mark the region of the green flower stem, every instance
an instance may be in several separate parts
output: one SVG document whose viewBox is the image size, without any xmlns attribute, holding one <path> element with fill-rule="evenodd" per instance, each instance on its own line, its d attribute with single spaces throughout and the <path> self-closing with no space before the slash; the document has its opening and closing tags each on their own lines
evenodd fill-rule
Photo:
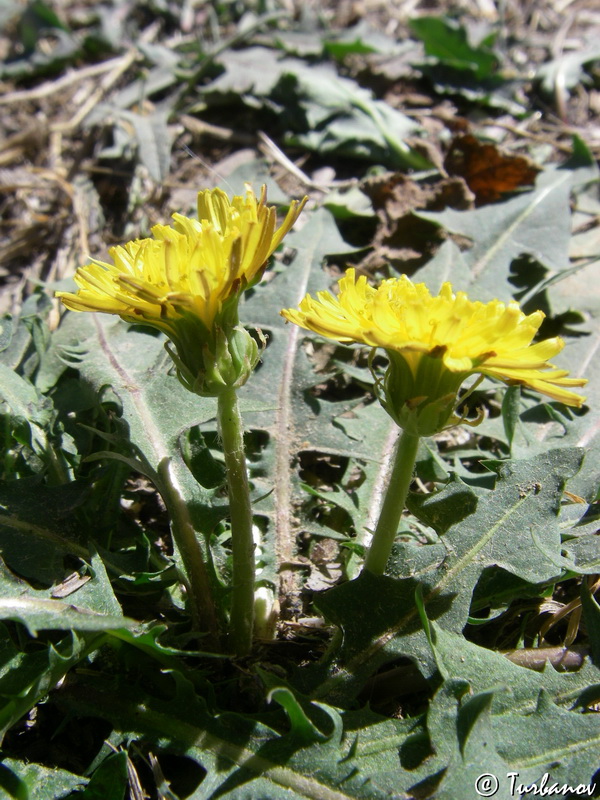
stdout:
<svg viewBox="0 0 600 800">
<path fill-rule="evenodd" d="M 218 400 L 218 419 L 223 445 L 228 485 L 232 542 L 233 580 L 230 625 L 230 639 L 233 651 L 238 656 L 247 655 L 251 650 L 254 616 L 254 594 L 255 572 L 254 545 L 252 530 L 252 514 L 243 438 L 243 426 L 234 389 L 228 389 L 220 394 Z"/>
<path fill-rule="evenodd" d="M 177 474 L 177 465 L 174 459 L 164 460 L 159 469 L 161 493 L 169 514 L 172 532 L 176 547 L 179 553 L 185 576 L 193 625 L 200 631 L 207 634 L 202 643 L 203 648 L 215 650 L 219 650 L 218 623 L 208 575 L 202 551 L 185 499 L 185 494 Z"/>
<path fill-rule="evenodd" d="M 395 456 L 395 461 L 379 518 L 365 562 L 365 568 L 377 575 L 383 574 L 390 555 L 412 478 L 419 442 L 419 437 L 404 430 L 399 440 Z"/>
</svg>

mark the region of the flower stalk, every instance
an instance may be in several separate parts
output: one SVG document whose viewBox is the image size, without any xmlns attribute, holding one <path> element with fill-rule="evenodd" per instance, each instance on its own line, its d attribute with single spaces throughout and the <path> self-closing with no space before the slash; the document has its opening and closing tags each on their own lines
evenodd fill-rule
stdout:
<svg viewBox="0 0 600 800">
<path fill-rule="evenodd" d="M 380 575 L 384 573 L 395 539 L 399 523 L 405 504 L 412 478 L 420 437 L 404 430 L 398 440 L 394 457 L 394 464 L 380 514 L 365 561 L 365 568 L 374 574 Z"/>
<path fill-rule="evenodd" d="M 252 513 L 243 437 L 243 426 L 235 390 L 232 388 L 221 392 L 218 398 L 218 423 L 223 446 L 229 497 L 233 571 L 231 595 L 230 626 L 229 639 L 232 651 L 238 656 L 245 656 L 251 651 L 254 616 L 254 593 L 255 571 L 254 546 L 252 531 Z"/>
</svg>

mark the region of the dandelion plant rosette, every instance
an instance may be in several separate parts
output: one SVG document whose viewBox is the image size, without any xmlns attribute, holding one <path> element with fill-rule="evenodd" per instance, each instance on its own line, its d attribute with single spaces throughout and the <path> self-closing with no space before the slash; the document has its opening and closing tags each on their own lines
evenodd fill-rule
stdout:
<svg viewBox="0 0 600 800">
<path fill-rule="evenodd" d="M 424 283 L 415 284 L 406 276 L 384 280 L 376 289 L 369 284 L 365 276 L 356 277 L 355 269 L 349 269 L 339 283 L 339 293 L 319 292 L 316 299 L 307 294 L 297 309 L 286 309 L 281 312 L 286 319 L 304 328 L 340 342 L 354 342 L 385 350 L 390 361 L 383 380 L 376 383 L 376 390 L 385 409 L 403 430 L 388 491 L 366 563 L 367 568 L 380 573 L 385 567 L 410 482 L 420 436 L 428 436 L 462 420 L 455 416 L 458 389 L 470 375 L 488 376 L 512 385 L 521 385 L 570 406 L 581 407 L 585 399 L 571 389 L 585 385 L 585 379 L 568 377 L 568 372 L 549 363 L 563 349 L 564 341 L 556 337 L 533 343 L 545 315 L 540 311 L 526 315 L 516 302 L 504 303 L 496 299 L 486 303 L 470 300 L 464 292 L 454 292 L 450 283 L 444 283 L 438 295 L 432 295 Z"/>
</svg>

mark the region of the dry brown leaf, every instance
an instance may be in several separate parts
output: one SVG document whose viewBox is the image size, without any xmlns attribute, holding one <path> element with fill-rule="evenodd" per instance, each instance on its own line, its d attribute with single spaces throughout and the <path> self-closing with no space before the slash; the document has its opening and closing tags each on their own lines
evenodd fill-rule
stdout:
<svg viewBox="0 0 600 800">
<path fill-rule="evenodd" d="M 481 142 L 471 134 L 465 134 L 454 139 L 444 162 L 444 166 L 449 175 L 462 177 L 475 195 L 477 206 L 488 204 L 497 201 L 505 194 L 533 184 L 540 169 L 529 158 L 504 153 L 494 144 Z"/>
</svg>

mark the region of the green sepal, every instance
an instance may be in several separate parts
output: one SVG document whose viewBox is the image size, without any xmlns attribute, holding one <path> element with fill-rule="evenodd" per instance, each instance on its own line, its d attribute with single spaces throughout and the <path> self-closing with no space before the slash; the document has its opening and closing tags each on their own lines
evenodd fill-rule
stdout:
<svg viewBox="0 0 600 800">
<path fill-rule="evenodd" d="M 205 343 L 199 348 L 201 360 L 194 353 L 194 360 L 184 359 L 167 344 L 165 346 L 176 366 L 178 379 L 189 390 L 203 397 L 217 397 L 224 391 L 241 387 L 245 384 L 260 359 L 265 342 L 259 331 L 261 342 L 260 346 L 243 326 L 237 325 L 229 329 L 216 328 L 214 332 L 214 344 Z"/>
<path fill-rule="evenodd" d="M 409 363 L 401 353 L 394 351 L 388 351 L 389 365 L 382 382 L 378 388 L 381 403 L 387 412 L 401 428 L 416 436 L 430 436 L 445 428 L 453 416 L 456 404 L 458 389 L 467 375 L 450 371 L 445 366 L 440 355 L 427 354 L 419 355 L 415 374 Z"/>
</svg>

